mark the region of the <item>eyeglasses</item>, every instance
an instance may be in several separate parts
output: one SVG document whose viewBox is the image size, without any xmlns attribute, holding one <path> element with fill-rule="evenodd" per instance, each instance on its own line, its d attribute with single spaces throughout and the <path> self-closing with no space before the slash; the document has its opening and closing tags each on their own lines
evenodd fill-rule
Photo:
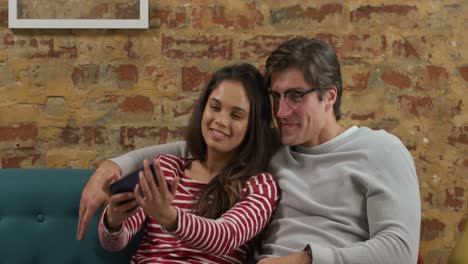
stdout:
<svg viewBox="0 0 468 264">
<path fill-rule="evenodd" d="M 290 107 L 294 109 L 300 106 L 300 105 L 303 101 L 303 97 L 308 94 L 314 91 L 319 90 L 319 88 L 310 88 L 310 89 L 303 91 L 301 91 L 293 89 L 288 90 L 282 94 L 279 93 L 275 91 L 269 90 L 269 93 L 273 101 L 273 105 L 276 109 L 279 105 L 279 101 L 280 103 L 281 96 L 284 96 L 286 102 Z"/>
</svg>

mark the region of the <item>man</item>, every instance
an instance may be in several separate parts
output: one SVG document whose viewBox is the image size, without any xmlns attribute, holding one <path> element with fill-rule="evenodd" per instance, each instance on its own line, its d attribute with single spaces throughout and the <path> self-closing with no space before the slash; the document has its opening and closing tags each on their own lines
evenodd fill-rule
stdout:
<svg viewBox="0 0 468 264">
<path fill-rule="evenodd" d="M 326 43 L 320 40 L 300 38 L 287 41 L 278 47 L 268 58 L 266 64 L 266 76 L 282 141 L 285 146 L 275 155 L 270 164 L 272 172 L 278 179 L 282 192 L 277 209 L 268 227 L 263 233 L 256 257 L 262 263 L 416 263 L 419 244 L 420 206 L 419 189 L 413 159 L 399 139 L 383 131 L 373 131 L 364 127 L 344 128 L 337 123 L 341 116 L 340 108 L 342 92 L 342 86 L 340 66 L 336 55 Z M 89 181 L 82 194 L 78 238 L 82 237 L 91 218 L 98 207 L 103 205 L 108 197 L 105 191 L 109 183 L 120 175 L 141 167 L 141 161 L 161 152 L 181 154 L 184 148 L 182 142 L 160 146 L 145 148 L 103 163 Z"/>
</svg>

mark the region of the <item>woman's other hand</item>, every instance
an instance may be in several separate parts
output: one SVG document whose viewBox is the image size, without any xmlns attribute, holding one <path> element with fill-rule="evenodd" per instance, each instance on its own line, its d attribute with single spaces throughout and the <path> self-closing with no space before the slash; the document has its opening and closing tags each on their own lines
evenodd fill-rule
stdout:
<svg viewBox="0 0 468 264">
<path fill-rule="evenodd" d="M 120 230 L 122 225 L 123 221 L 129 217 L 134 214 L 139 207 L 135 199 L 134 193 L 128 192 L 126 193 L 121 193 L 112 195 L 109 202 L 109 206 L 104 217 L 104 224 L 110 232 L 116 232 Z"/>
</svg>

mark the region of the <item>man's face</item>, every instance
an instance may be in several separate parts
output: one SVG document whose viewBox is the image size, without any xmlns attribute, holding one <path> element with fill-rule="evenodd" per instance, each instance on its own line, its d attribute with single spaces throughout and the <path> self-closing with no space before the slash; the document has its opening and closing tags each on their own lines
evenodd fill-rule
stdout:
<svg viewBox="0 0 468 264">
<path fill-rule="evenodd" d="M 274 112 L 280 130 L 281 140 L 283 144 L 292 146 L 297 145 L 301 145 L 307 147 L 312 147 L 318 145 L 326 123 L 328 114 L 325 110 L 325 100 L 319 101 L 318 91 L 314 91 L 303 96 L 302 102 L 293 106 L 287 103 L 283 95 L 275 105 L 274 102 Z M 273 73 L 271 77 L 271 90 L 276 92 L 282 95 L 287 91 L 295 90 L 300 91 L 304 91 L 316 87 L 311 87 L 307 84 L 301 71 L 295 68 L 291 68 L 280 72 Z"/>
</svg>

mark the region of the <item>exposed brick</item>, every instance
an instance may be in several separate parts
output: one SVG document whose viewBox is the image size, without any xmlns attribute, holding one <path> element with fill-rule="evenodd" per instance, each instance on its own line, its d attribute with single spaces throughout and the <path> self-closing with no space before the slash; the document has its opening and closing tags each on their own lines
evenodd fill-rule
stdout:
<svg viewBox="0 0 468 264">
<path fill-rule="evenodd" d="M 425 197 L 423 197 L 423 201 L 427 203 L 432 206 L 433 204 L 433 194 L 431 193 L 427 193 L 429 194 Z"/>
<path fill-rule="evenodd" d="M 380 77 L 385 83 L 393 87 L 395 87 L 401 89 L 409 88 L 411 84 L 411 80 L 410 79 L 407 75 L 392 69 L 386 68 L 388 69 L 384 69 Z"/>
<path fill-rule="evenodd" d="M 116 3 L 115 5 L 116 19 L 138 19 L 139 17 L 139 2 L 141 1 L 130 1 L 126 3 Z"/>
<path fill-rule="evenodd" d="M 151 9 L 150 14 L 150 21 L 156 21 L 156 26 L 159 27 L 166 24 L 167 27 L 172 29 L 187 25 L 188 21 L 185 7 L 175 7 L 177 8 L 171 7 L 166 6 L 164 7 L 158 7 Z"/>
<path fill-rule="evenodd" d="M 446 69 L 440 66 L 428 65 L 426 68 L 430 78 L 433 81 L 437 81 L 440 79 L 448 79 L 448 73 Z"/>
<path fill-rule="evenodd" d="M 106 144 L 106 134 L 107 130 L 106 127 L 102 126 L 85 126 L 83 127 L 84 135 L 84 142 L 89 145 L 102 145 Z"/>
<path fill-rule="evenodd" d="M 427 115 L 428 112 L 432 111 L 433 105 L 432 98 L 425 96 L 426 97 L 413 96 L 403 95 L 397 97 L 398 102 L 399 102 L 401 107 L 406 110 L 409 114 L 413 115 L 418 118 L 423 115 Z"/>
<path fill-rule="evenodd" d="M 373 6 L 365 5 L 367 6 L 362 6 L 355 10 L 351 12 L 351 21 L 353 22 L 358 21 L 364 19 L 369 19 L 372 14 L 394 14 L 403 17 L 407 16 L 410 11 L 417 11 L 417 8 L 415 6 L 401 5 L 389 5 Z"/>
<path fill-rule="evenodd" d="M 366 34 L 362 35 L 348 35 L 343 39 L 343 43 L 342 47 L 337 52 L 347 58 L 373 58 L 377 57 L 381 55 L 385 52 L 387 44 L 386 43 L 386 36 L 372 36 Z"/>
<path fill-rule="evenodd" d="M 446 189 L 445 192 L 445 200 L 444 205 L 446 208 L 450 208 L 458 211 L 463 209 L 465 203 L 464 198 L 464 188 L 458 187 L 454 187 L 453 190 Z"/>
<path fill-rule="evenodd" d="M 6 63 L 0 63 L 0 87 L 13 83 L 16 81 L 16 78 L 12 68 Z"/>
<path fill-rule="evenodd" d="M 155 27 L 167 26 L 170 29 L 192 26 L 193 28 L 204 29 L 212 28 L 216 26 L 220 26 L 224 28 L 235 29 L 252 29 L 258 26 L 262 26 L 264 22 L 264 17 L 262 13 L 257 7 L 255 2 L 235 5 L 227 5 L 220 3 L 206 5 L 202 4 L 187 6 L 171 7 L 173 6 L 165 6 L 153 8 L 150 13 L 150 21 L 153 21 Z"/>
<path fill-rule="evenodd" d="M 152 103 L 151 99 L 145 96 L 137 95 L 133 97 L 124 98 L 126 99 L 123 102 L 119 104 L 118 108 L 123 112 L 142 113 L 140 112 L 147 113 L 152 113 L 154 108 L 154 104 Z"/>
<path fill-rule="evenodd" d="M 468 126 L 460 127 L 453 126 L 448 137 L 448 143 L 453 146 L 454 146 L 458 143 L 459 144 L 463 144 L 468 145 Z"/>
<path fill-rule="evenodd" d="M 7 27 L 8 25 L 8 9 L 6 8 L 0 8 L 0 27 Z"/>
<path fill-rule="evenodd" d="M 372 34 L 373 35 L 365 34 L 355 34 L 340 36 L 328 33 L 317 33 L 316 37 L 328 42 L 331 47 L 337 52 L 338 56 L 344 59 L 358 60 L 367 59 L 373 59 L 379 57 L 384 54 L 387 48 L 387 40 L 384 35 Z"/>
<path fill-rule="evenodd" d="M 1 145 L 6 145 L 18 149 L 32 149 L 34 148 L 38 133 L 38 128 L 36 124 L 19 124 L 21 125 L 8 126 L 4 127 L 0 127 L 0 143 L 3 142 L 7 143 Z"/>
<path fill-rule="evenodd" d="M 72 58 L 76 58 L 78 53 L 77 48 L 76 46 L 71 46 L 67 47 L 63 46 L 59 46 L 56 50 L 55 44 L 55 40 L 53 39 L 50 39 L 46 40 L 40 40 L 39 42 L 39 46 L 43 46 L 48 47 L 48 51 L 46 52 L 37 52 L 33 53 L 31 57 L 34 58 L 61 58 L 61 57 L 70 59 Z M 20 45 L 24 46 L 24 43 Z"/>
<path fill-rule="evenodd" d="M 397 40 L 392 43 L 393 53 L 394 56 L 396 57 L 411 58 L 415 58 L 419 59 L 421 57 L 420 56 L 416 49 L 408 40 L 404 39 L 400 40 Z"/>
<path fill-rule="evenodd" d="M 449 263 L 448 259 L 450 254 L 450 249 L 445 248 L 441 247 L 437 247 L 437 249 L 427 250 L 421 250 L 421 253 L 424 252 L 424 260 L 420 260 L 423 262 L 419 262 L 417 263 L 428 264 L 445 264 Z"/>
<path fill-rule="evenodd" d="M 458 71 L 463 79 L 467 82 L 468 82 L 468 66 L 460 66 L 462 67 L 458 67 Z"/>
<path fill-rule="evenodd" d="M 436 239 L 442 236 L 445 230 L 446 225 L 438 220 L 438 219 L 433 218 L 435 219 L 422 219 L 421 226 L 421 240 L 426 241 L 428 241 Z"/>
<path fill-rule="evenodd" d="M 44 113 L 45 113 L 49 116 L 63 116 L 67 109 L 66 103 L 67 103 L 66 99 L 63 97 L 49 96 L 51 97 L 47 97 L 47 100 L 44 109 Z"/>
<path fill-rule="evenodd" d="M 115 72 L 117 75 L 118 87 L 121 88 L 129 88 L 133 86 L 138 80 L 138 69 L 136 65 L 132 64 L 121 64 L 123 65 L 119 65 L 115 68 Z"/>
<path fill-rule="evenodd" d="M 89 85 L 97 83 L 99 78 L 99 65 L 95 64 L 86 64 L 84 65 L 80 65 L 74 68 L 71 78 L 75 86 L 79 87 L 81 89 L 87 88 Z"/>
<path fill-rule="evenodd" d="M 27 68 L 27 73 L 33 84 L 38 87 L 47 87 L 47 85 L 51 82 L 57 81 L 57 79 L 62 78 L 67 78 L 63 76 L 57 76 L 57 72 L 61 70 L 57 70 L 57 65 L 54 63 L 49 61 L 48 63 L 40 63 L 33 65 L 28 69 Z"/>
<path fill-rule="evenodd" d="M 189 113 L 191 113 L 195 103 L 195 99 L 185 98 L 180 97 L 175 100 L 176 103 L 173 109 L 174 115 L 176 117 L 188 114 Z"/>
<path fill-rule="evenodd" d="M 83 142 L 88 145 L 105 145 L 108 140 L 107 137 L 107 131 L 106 127 L 102 126 L 85 126 L 81 127 L 71 126 L 67 126 L 60 132 L 60 137 L 65 144 L 73 145 L 77 145 Z"/>
<path fill-rule="evenodd" d="M 240 14 L 237 15 L 235 25 L 237 25 L 242 29 L 252 29 L 258 26 L 262 26 L 264 23 L 264 17 L 262 13 L 257 7 L 255 2 L 250 2 L 252 3 L 246 3 L 247 12 Z"/>
<path fill-rule="evenodd" d="M 353 83 L 354 84 L 345 86 L 344 89 L 352 91 L 362 91 L 367 89 L 368 85 L 369 78 L 370 76 L 370 72 L 360 72 L 362 73 L 358 73 L 352 74 L 351 79 L 352 77 Z"/>
<path fill-rule="evenodd" d="M 38 129 L 36 124 L 22 124 L 20 125 L 13 126 L 7 127 L 0 127 L 0 141 L 22 140 L 26 140 L 35 139 L 37 136 Z"/>
<path fill-rule="evenodd" d="M 3 40 L 3 44 L 8 48 L 20 48 L 25 47 L 27 42 L 26 39 L 21 39 L 17 38 L 14 34 L 10 33 L 8 33 L 4 35 Z"/>
<path fill-rule="evenodd" d="M 262 26 L 264 22 L 264 16 L 257 7 L 255 2 L 251 2 L 243 5 L 223 5 L 219 4 L 206 6 L 202 5 L 192 9 L 190 16 L 193 23 L 193 27 L 201 29 L 204 28 L 209 28 L 215 26 L 220 26 L 231 29 L 252 29 L 258 26 Z"/>
<path fill-rule="evenodd" d="M 383 129 L 388 132 L 390 132 L 400 125 L 400 123 L 398 119 L 383 119 L 385 120 L 380 120 L 373 125 L 372 128 L 377 130 L 382 129 Z"/>
<path fill-rule="evenodd" d="M 211 73 L 202 71 L 199 68 L 195 66 L 190 66 L 192 67 L 182 67 L 181 71 L 182 81 L 182 90 L 185 91 L 198 91 L 202 89 L 203 89 L 204 85 L 209 81 L 211 77 Z"/>
<path fill-rule="evenodd" d="M 343 10 L 343 6 L 340 4 L 334 4 L 325 4 L 319 8 L 315 8 L 311 7 L 304 8 L 300 5 L 296 5 L 276 10 L 272 10 L 270 15 L 272 24 L 275 24 L 290 21 L 294 21 L 300 19 L 304 19 L 315 20 L 321 23 L 326 17 L 337 14 L 341 14 Z"/>
<path fill-rule="evenodd" d="M 147 80 L 152 80 L 157 90 L 167 92 L 178 92 L 180 91 L 178 83 L 179 75 L 180 77 L 180 71 L 177 67 L 177 71 L 170 67 L 147 65 L 145 69 L 143 78 Z"/>
<path fill-rule="evenodd" d="M 30 40 L 29 46 L 31 47 L 38 48 L 38 40 L 34 38 Z"/>
<path fill-rule="evenodd" d="M 103 98 L 98 100 L 98 103 L 102 103 L 107 104 L 107 103 L 111 104 L 115 103 L 119 101 L 120 96 L 116 95 L 105 95 Z"/>
<path fill-rule="evenodd" d="M 143 142 L 158 142 L 159 144 L 166 143 L 168 130 L 167 127 L 152 127 L 148 126 L 140 127 L 132 127 L 124 126 L 120 128 L 120 136 L 119 143 L 123 149 L 133 149 L 137 146 L 147 145 Z"/>
<path fill-rule="evenodd" d="M 212 14 L 212 20 L 214 24 L 222 25 L 226 27 L 232 27 L 234 26 L 234 22 L 226 17 L 225 10 L 225 8 L 223 7 L 217 6 L 211 7 L 208 8 L 208 9 Z"/>
<path fill-rule="evenodd" d="M 67 144 L 72 144 L 74 145 L 79 144 L 81 137 L 80 129 L 79 127 L 67 126 L 61 131 L 60 137 L 66 145 Z"/>
<path fill-rule="evenodd" d="M 18 58 L 23 58 L 56 59 L 75 59 L 78 55 L 78 49 L 75 43 L 72 39 L 65 39 L 58 37 L 50 38 L 52 37 L 46 35 L 42 36 L 31 36 L 20 34 L 4 33 L 6 34 L 2 34 L 4 47 L 2 47 L 11 57 Z"/>
<path fill-rule="evenodd" d="M 99 3 L 101 4 L 97 4 L 90 8 L 89 13 L 85 14 L 82 14 L 81 17 L 83 19 L 103 19 L 105 18 L 105 14 L 109 12 L 110 10 L 110 8 L 108 3 Z"/>
<path fill-rule="evenodd" d="M 463 218 L 459 223 L 457 226 L 458 231 L 461 233 L 464 231 L 465 226 L 467 219 L 468 218 Z"/>
<path fill-rule="evenodd" d="M 3 157 L 2 156 L 1 164 L 1 168 L 15 168 L 32 167 L 35 165 L 41 156 L 40 154 L 8 154 Z M 25 164 L 28 166 L 23 166 L 23 164 Z"/>
<path fill-rule="evenodd" d="M 225 10 L 225 6 L 216 5 L 214 6 L 208 6 L 197 9 L 199 10 L 194 10 L 193 14 L 194 20 L 198 22 L 197 24 L 201 27 L 201 22 L 208 17 L 211 18 L 212 23 L 217 25 L 221 25 L 225 27 L 232 27 L 234 26 L 234 22 L 226 17 Z"/>
<path fill-rule="evenodd" d="M 419 67 L 415 69 L 416 79 L 417 77 L 416 89 L 425 90 L 440 90 L 447 89 L 449 80 L 447 79 L 449 78 L 448 73 L 446 69 L 439 66 L 429 65 L 425 67 Z"/>
<path fill-rule="evenodd" d="M 278 45 L 282 43 L 287 40 L 292 38 L 292 36 L 271 36 L 261 35 L 250 39 L 241 41 L 240 46 L 240 58 L 243 59 L 255 59 L 253 58 L 262 59 L 268 57 L 274 49 L 275 50 L 278 46 Z"/>
<path fill-rule="evenodd" d="M 207 58 L 214 59 L 219 58 L 231 61 L 233 52 L 233 44 L 231 39 L 221 39 L 217 36 L 197 36 L 190 39 L 178 39 L 174 37 L 163 35 L 162 42 L 162 54 L 170 58 L 186 59 L 197 58 Z"/>
<path fill-rule="evenodd" d="M 133 48 L 133 41 L 132 43 L 131 39 L 128 39 L 125 43 L 123 49 L 124 47 L 125 52 L 126 52 L 128 57 L 131 58 L 137 57 L 136 56 L 136 55 L 132 48 Z"/>
<path fill-rule="evenodd" d="M 371 112 L 373 113 L 363 114 L 358 114 L 352 113 L 350 116 L 351 119 L 356 120 L 360 120 L 375 119 L 375 112 Z"/>
</svg>

